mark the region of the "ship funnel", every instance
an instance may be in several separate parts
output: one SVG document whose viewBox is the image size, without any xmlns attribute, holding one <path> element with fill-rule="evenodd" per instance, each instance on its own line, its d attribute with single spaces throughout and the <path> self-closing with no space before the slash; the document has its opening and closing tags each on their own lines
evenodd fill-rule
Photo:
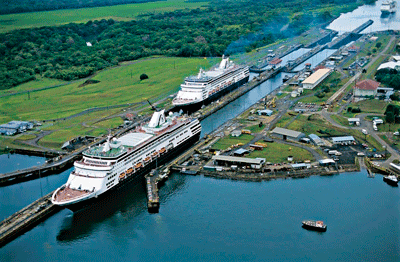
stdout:
<svg viewBox="0 0 400 262">
<path fill-rule="evenodd" d="M 220 64 L 219 69 L 224 69 L 228 66 L 229 58 L 230 57 L 225 58 L 224 54 L 222 57 L 222 60 Z"/>
<path fill-rule="evenodd" d="M 103 148 L 102 152 L 104 152 L 104 153 L 109 151 L 111 149 L 110 144 L 111 135 L 108 135 L 107 140 Z"/>
<path fill-rule="evenodd" d="M 162 111 L 154 112 L 152 117 L 148 125 L 148 127 L 153 128 L 155 128 L 165 123 L 166 121 L 164 113 L 165 110 L 160 110 Z"/>
</svg>

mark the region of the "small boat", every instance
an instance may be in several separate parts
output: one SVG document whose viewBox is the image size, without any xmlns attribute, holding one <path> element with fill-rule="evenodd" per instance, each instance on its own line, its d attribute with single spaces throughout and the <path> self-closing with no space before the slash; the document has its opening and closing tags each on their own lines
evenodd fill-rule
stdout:
<svg viewBox="0 0 400 262">
<path fill-rule="evenodd" d="M 327 230 L 327 226 L 325 225 L 323 221 L 305 220 L 303 221 L 302 222 L 302 227 L 308 229 L 317 231 L 324 232 Z"/>
<path fill-rule="evenodd" d="M 391 185 L 398 186 L 398 180 L 396 176 L 394 175 L 387 175 L 389 176 L 385 176 L 383 177 L 383 181 L 384 181 L 389 184 Z"/>
</svg>

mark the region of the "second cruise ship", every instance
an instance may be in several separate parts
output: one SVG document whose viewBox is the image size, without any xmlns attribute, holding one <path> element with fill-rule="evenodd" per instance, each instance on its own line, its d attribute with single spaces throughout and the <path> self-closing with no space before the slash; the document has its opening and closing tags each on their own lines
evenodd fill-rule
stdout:
<svg viewBox="0 0 400 262">
<path fill-rule="evenodd" d="M 181 88 L 177 95 L 172 102 L 175 107 L 179 109 L 192 110 L 198 109 L 203 105 L 208 103 L 218 98 L 245 83 L 249 80 L 249 66 L 240 66 L 235 64 L 227 57 L 223 56 L 219 65 L 208 71 L 201 69 L 197 76 L 193 76 L 187 77 L 181 85 Z"/>
</svg>

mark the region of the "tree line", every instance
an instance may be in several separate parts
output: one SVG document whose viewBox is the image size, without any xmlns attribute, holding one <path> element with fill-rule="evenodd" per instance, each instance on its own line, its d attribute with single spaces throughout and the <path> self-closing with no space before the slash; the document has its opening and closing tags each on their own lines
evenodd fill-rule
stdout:
<svg viewBox="0 0 400 262">
<path fill-rule="evenodd" d="M 261 45 L 269 44 L 279 39 L 300 34 L 311 27 L 318 23 L 325 22 L 331 18 L 329 12 L 323 11 L 311 11 L 338 2 L 347 2 L 354 5 L 353 1 L 343 0 L 331 1 L 327 3 L 323 0 L 286 0 L 282 1 L 264 0 L 255 1 L 247 0 L 212 0 L 207 7 L 190 10 L 180 10 L 158 14 L 143 15 L 139 19 L 127 22 L 119 22 L 109 19 L 78 24 L 74 23 L 55 27 L 46 27 L 16 30 L 0 35 L 0 54 L 3 58 L 0 62 L 0 89 L 7 89 L 22 83 L 35 79 L 35 75 L 65 80 L 72 80 L 86 77 L 101 69 L 118 64 L 120 62 L 156 55 L 187 57 L 196 56 L 220 56 L 225 53 L 248 51 Z M 87 46 L 86 42 L 90 42 L 92 46 Z M 244 41 L 240 42 L 243 37 Z"/>
</svg>

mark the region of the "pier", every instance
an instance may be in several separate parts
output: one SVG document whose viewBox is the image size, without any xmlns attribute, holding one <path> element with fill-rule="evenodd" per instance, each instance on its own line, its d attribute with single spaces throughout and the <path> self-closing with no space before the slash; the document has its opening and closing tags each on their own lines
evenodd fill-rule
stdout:
<svg viewBox="0 0 400 262">
<path fill-rule="evenodd" d="M 51 200 L 52 192 L 37 200 L 31 204 L 14 214 L 4 220 L 0 224 L 0 247 L 3 246 L 38 223 L 45 218 L 59 211 L 60 209 L 59 207 L 52 204 Z"/>
</svg>

